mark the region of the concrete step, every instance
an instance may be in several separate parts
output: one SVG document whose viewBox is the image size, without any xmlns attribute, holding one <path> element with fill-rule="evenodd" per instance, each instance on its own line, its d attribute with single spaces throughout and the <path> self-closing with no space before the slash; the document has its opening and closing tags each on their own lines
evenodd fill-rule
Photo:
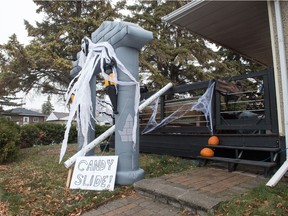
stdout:
<svg viewBox="0 0 288 216">
<path fill-rule="evenodd" d="M 134 183 L 134 187 L 137 193 L 161 202 L 165 204 L 171 205 L 177 208 L 182 209 L 188 209 L 194 215 L 199 215 L 204 216 L 208 215 L 208 212 L 211 212 L 214 206 L 215 206 L 222 200 L 218 199 L 217 200 L 211 199 L 205 195 L 192 190 L 193 191 L 183 189 L 169 185 L 165 185 L 160 179 L 145 179 Z"/>
<path fill-rule="evenodd" d="M 229 200 L 235 196 L 244 193 L 263 181 L 256 175 L 237 172 L 230 173 L 225 170 L 211 167 L 200 167 L 184 172 L 162 176 L 157 178 L 146 179 L 136 182 L 134 185 L 136 192 L 143 195 L 173 206 L 181 209 L 185 208 L 192 212 L 192 214 L 199 215 L 206 215 L 209 213 L 213 213 L 213 210 L 220 202 Z"/>
</svg>

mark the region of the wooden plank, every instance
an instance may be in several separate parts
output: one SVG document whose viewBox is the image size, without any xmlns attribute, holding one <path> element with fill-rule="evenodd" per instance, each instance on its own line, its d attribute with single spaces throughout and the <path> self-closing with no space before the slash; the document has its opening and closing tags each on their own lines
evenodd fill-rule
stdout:
<svg viewBox="0 0 288 216">
<path fill-rule="evenodd" d="M 214 146 L 210 145 L 206 145 L 206 147 L 212 148 L 227 149 L 233 149 L 244 150 L 259 151 L 276 152 L 280 150 L 280 148 L 271 148 L 255 147 L 239 146 L 226 146 L 220 145 Z"/>
<path fill-rule="evenodd" d="M 277 163 L 273 162 L 258 161 L 250 160 L 236 159 L 232 158 L 218 157 L 207 157 L 199 156 L 196 158 L 207 160 L 212 160 L 225 162 L 230 163 L 235 163 L 239 164 L 252 165 L 264 167 L 269 167 L 269 168 L 273 167 L 277 165 Z"/>
<path fill-rule="evenodd" d="M 73 171 L 71 167 L 68 169 L 68 171 L 66 183 L 66 190 L 68 190 L 69 189 L 72 176 L 72 172 L 73 174 L 72 170 Z"/>
</svg>

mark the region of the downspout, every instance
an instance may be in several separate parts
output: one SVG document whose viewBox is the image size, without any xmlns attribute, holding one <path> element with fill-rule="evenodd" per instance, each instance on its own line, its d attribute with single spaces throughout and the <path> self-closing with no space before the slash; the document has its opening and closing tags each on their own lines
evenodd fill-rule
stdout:
<svg viewBox="0 0 288 216">
<path fill-rule="evenodd" d="M 278 40 L 279 60 L 280 64 L 280 71 L 282 83 L 283 101 L 284 111 L 284 126 L 285 134 L 286 156 L 286 160 L 278 170 L 267 183 L 266 186 L 268 186 L 272 187 L 276 185 L 285 174 L 288 170 L 288 150 L 287 152 L 288 146 L 288 116 L 286 112 L 288 109 L 288 94 L 287 96 L 288 91 L 287 84 L 288 84 L 287 79 L 287 71 L 286 56 L 285 51 L 284 36 L 283 31 L 282 18 L 280 4 L 279 0 L 275 0 L 274 2 L 275 12 L 276 24 Z"/>
</svg>

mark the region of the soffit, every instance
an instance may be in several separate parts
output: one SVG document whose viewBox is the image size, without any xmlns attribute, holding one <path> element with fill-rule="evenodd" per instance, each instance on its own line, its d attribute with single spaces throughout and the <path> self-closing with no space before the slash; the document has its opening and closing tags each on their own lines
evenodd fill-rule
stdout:
<svg viewBox="0 0 288 216">
<path fill-rule="evenodd" d="M 271 67 L 273 63 L 272 56 L 271 42 L 270 35 L 269 20 L 266 1 L 194 1 L 163 17 L 163 20 L 171 23 L 188 30 L 222 46 L 233 50 L 249 58 Z"/>
</svg>

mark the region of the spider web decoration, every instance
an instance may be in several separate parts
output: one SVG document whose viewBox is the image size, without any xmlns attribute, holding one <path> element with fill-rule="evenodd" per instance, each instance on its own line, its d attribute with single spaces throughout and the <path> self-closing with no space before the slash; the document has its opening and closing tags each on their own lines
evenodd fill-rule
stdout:
<svg viewBox="0 0 288 216">
<path fill-rule="evenodd" d="M 203 112 L 204 115 L 207 122 L 209 121 L 211 123 L 208 125 L 211 134 L 213 134 L 212 110 L 211 104 L 214 91 L 215 83 L 215 81 L 211 81 L 213 82 L 210 82 L 208 87 L 205 93 L 195 102 L 191 104 L 185 104 L 170 115 L 162 120 L 159 124 L 158 122 L 157 124 L 156 117 L 158 106 L 158 102 L 159 98 L 155 99 L 155 104 L 153 108 L 153 112 L 145 128 L 142 132 L 141 134 L 146 134 L 166 125 L 180 118 L 190 111 L 198 111 Z"/>
</svg>

